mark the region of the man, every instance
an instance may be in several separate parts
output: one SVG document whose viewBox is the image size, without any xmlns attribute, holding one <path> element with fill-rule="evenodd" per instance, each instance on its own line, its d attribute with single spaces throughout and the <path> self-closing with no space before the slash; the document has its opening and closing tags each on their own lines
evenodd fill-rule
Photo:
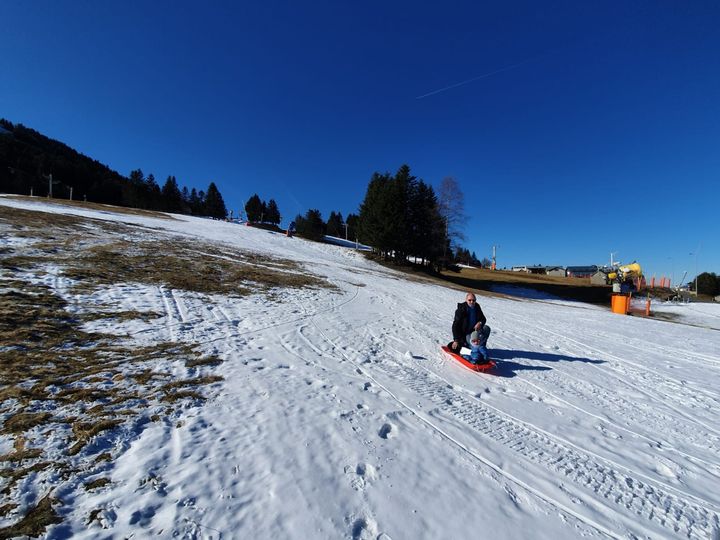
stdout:
<svg viewBox="0 0 720 540">
<path fill-rule="evenodd" d="M 472 333 L 477 332 L 477 338 L 483 360 L 487 360 L 488 355 L 487 353 L 486 344 L 491 331 L 490 327 L 486 326 L 486 319 L 480 307 L 477 303 L 475 294 L 471 292 L 467 292 L 465 302 L 458 304 L 452 325 L 453 341 L 450 345 L 451 350 L 458 352 L 460 347 L 470 347 Z"/>
</svg>

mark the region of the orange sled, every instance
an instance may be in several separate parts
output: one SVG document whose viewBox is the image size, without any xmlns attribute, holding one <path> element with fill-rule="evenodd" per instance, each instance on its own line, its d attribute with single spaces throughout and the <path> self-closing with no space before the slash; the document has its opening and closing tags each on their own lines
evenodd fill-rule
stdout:
<svg viewBox="0 0 720 540">
<path fill-rule="evenodd" d="M 495 361 L 488 359 L 488 361 L 482 364 L 474 364 L 469 361 L 464 359 L 461 355 L 457 354 L 450 349 L 446 346 L 442 346 L 441 348 L 444 353 L 449 357 L 459 362 L 468 368 L 474 371 L 481 372 L 487 372 L 493 369 L 496 365 Z"/>
</svg>

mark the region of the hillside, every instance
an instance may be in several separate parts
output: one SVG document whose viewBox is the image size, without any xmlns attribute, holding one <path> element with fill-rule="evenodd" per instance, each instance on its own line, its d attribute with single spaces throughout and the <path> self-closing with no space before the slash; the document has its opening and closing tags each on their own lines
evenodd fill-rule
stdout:
<svg viewBox="0 0 720 540">
<path fill-rule="evenodd" d="M 223 199 L 214 182 L 210 182 L 207 191 L 190 190 L 186 187 L 181 190 L 174 176 L 168 176 L 161 189 L 153 174 L 144 175 L 141 169 L 132 170 L 129 177 L 125 177 L 107 166 L 79 152 L 60 141 L 50 138 L 35 130 L 0 118 L 0 193 L 40 196 L 44 197 L 50 194 L 55 198 L 128 207 L 225 218 L 227 213 Z"/>
<path fill-rule="evenodd" d="M 219 538 L 349 538 L 353 539 L 450 538 L 549 538 L 710 538 L 720 530 L 720 391 L 720 351 L 717 344 L 717 305 L 692 314 L 704 327 L 614 315 L 605 307 L 557 299 L 539 301 L 495 295 L 479 297 L 492 331 L 489 348 L 499 367 L 491 374 L 479 375 L 444 357 L 438 347 L 448 341 L 454 308 L 465 297 L 461 291 L 377 265 L 351 249 L 292 238 L 271 231 L 186 216 L 141 214 L 0 197 L 0 471 L 3 483 L 0 505 L 0 538 L 45 531 L 48 538 L 146 537 Z"/>
</svg>

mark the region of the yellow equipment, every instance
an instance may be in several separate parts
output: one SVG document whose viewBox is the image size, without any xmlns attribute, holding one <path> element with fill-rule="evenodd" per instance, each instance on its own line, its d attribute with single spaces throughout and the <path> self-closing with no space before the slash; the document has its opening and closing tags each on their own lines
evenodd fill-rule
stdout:
<svg viewBox="0 0 720 540">
<path fill-rule="evenodd" d="M 609 281 L 624 282 L 630 281 L 640 277 L 642 277 L 642 269 L 639 263 L 633 261 L 633 263 L 616 267 L 612 269 L 613 270 L 606 274 Z"/>
</svg>

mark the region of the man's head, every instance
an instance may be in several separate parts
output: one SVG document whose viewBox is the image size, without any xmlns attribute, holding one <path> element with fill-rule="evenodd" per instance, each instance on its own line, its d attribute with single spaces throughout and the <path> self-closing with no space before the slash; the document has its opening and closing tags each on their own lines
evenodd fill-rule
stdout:
<svg viewBox="0 0 720 540">
<path fill-rule="evenodd" d="M 470 292 L 469 291 L 466 295 L 466 303 L 471 307 L 475 305 L 476 301 L 476 297 L 474 293 Z"/>
</svg>

